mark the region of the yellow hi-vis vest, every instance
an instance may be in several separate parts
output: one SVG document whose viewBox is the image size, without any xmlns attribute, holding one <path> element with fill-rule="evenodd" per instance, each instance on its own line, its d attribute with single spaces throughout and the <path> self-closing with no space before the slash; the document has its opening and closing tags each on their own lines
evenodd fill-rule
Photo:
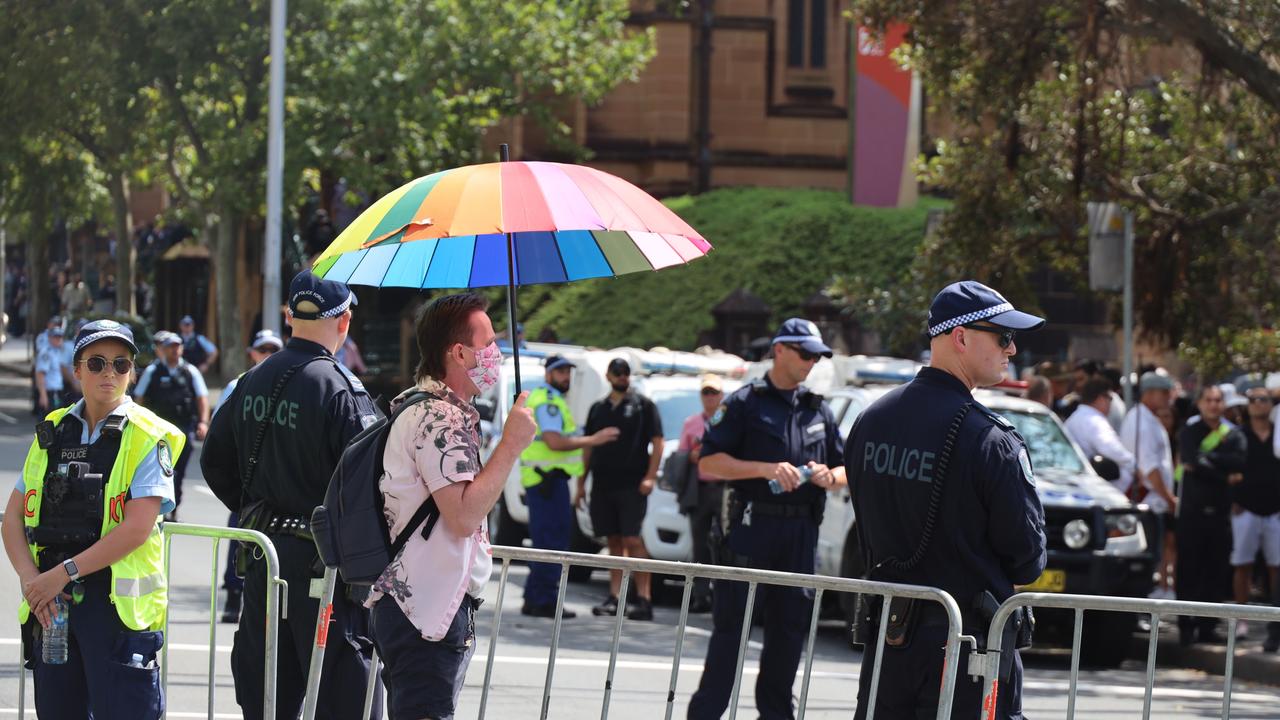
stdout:
<svg viewBox="0 0 1280 720">
<path fill-rule="evenodd" d="M 556 468 L 562 469 L 572 477 L 577 477 L 583 473 L 582 454 L 580 450 L 556 451 L 548 447 L 540 434 L 520 456 L 521 466 L 521 482 L 523 487 L 533 487 L 542 482 L 542 478 L 535 470 L 547 471 Z M 558 393 L 552 394 L 547 387 L 540 387 L 530 393 L 526 405 L 532 411 L 536 413 L 538 407 L 545 404 L 550 404 L 555 407 L 563 419 L 563 434 L 568 435 L 577 430 L 569 408 L 562 395 Z"/>
<path fill-rule="evenodd" d="M 133 630 L 158 630 L 163 626 L 167 609 L 167 584 L 164 565 L 164 545 L 158 518 L 147 541 L 111 566 L 110 599 L 124 625 Z M 173 460 L 179 456 L 186 442 L 186 434 L 140 405 L 129 402 L 118 454 L 105 488 L 101 537 L 123 522 L 125 501 L 136 470 L 161 439 L 167 442 Z M 39 527 L 44 482 L 49 459 L 48 453 L 33 440 L 23 468 L 24 495 L 23 514 L 24 526 Z M 68 407 L 50 412 L 45 418 L 57 425 L 72 408 Z M 30 610 L 24 599 L 19 607 L 19 623 L 26 624 Z M 33 557 L 39 565 L 40 546 L 28 545 Z"/>
</svg>

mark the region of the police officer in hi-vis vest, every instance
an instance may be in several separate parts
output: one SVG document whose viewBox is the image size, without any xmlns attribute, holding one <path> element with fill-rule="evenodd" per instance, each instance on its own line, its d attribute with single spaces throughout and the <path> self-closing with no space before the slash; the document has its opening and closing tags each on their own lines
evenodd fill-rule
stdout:
<svg viewBox="0 0 1280 720">
<path fill-rule="evenodd" d="M 529 535 L 535 549 L 568 550 L 574 520 L 568 485 L 569 479 L 583 473 L 581 449 L 613 441 L 620 433 L 616 427 L 603 429 L 589 436 L 576 435 L 577 428 L 564 396 L 568 393 L 574 364 L 560 355 L 550 355 L 544 362 L 547 387 L 537 388 L 528 395 L 527 407 L 533 411 L 540 433 L 521 456 L 521 483 L 525 490 Z M 538 617 L 554 617 L 559 587 L 560 566 L 546 563 L 530 563 L 530 570 L 524 593 L 523 614 Z M 565 608 L 562 618 L 573 618 L 577 614 Z"/>
<path fill-rule="evenodd" d="M 36 714 L 42 718 L 160 718 L 164 707 L 157 665 L 168 598 L 159 518 L 174 507 L 173 460 L 182 450 L 187 436 L 127 396 L 137 350 L 130 328 L 107 319 L 85 324 L 74 343 L 74 372 L 85 397 L 73 406 L 52 411 L 39 423 L 18 483 L 8 502 L 2 531 L 5 550 L 20 579 L 24 599 L 19 610 L 27 667 L 34 670 Z M 62 642 L 51 641 L 48 661 L 41 655 L 56 614 L 66 619 L 65 651 Z"/>
</svg>

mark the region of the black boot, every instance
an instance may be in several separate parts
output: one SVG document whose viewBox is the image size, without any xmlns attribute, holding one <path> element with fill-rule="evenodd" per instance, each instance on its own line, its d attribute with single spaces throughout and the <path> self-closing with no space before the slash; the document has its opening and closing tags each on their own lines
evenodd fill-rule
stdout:
<svg viewBox="0 0 1280 720">
<path fill-rule="evenodd" d="M 228 590 L 226 602 L 223 613 L 221 617 L 221 622 L 231 624 L 238 623 L 241 606 L 241 596 L 242 592 L 239 590 Z"/>
</svg>

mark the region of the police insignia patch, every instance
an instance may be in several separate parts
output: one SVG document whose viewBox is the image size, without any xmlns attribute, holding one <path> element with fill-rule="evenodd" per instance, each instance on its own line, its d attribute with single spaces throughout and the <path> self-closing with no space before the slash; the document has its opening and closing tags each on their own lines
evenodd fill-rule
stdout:
<svg viewBox="0 0 1280 720">
<path fill-rule="evenodd" d="M 172 477 L 174 473 L 172 456 L 170 447 L 165 440 L 160 440 L 157 445 L 157 457 L 163 473 L 167 477 Z"/>
<path fill-rule="evenodd" d="M 1020 465 L 1023 472 L 1024 478 L 1031 487 L 1036 487 L 1034 475 L 1028 453 L 1026 449 L 1022 448 L 1019 452 L 1018 459 Z"/>
<path fill-rule="evenodd" d="M 726 407 L 722 404 L 717 409 L 710 419 L 709 424 L 713 426 L 718 425 L 723 419 L 726 412 Z"/>
<path fill-rule="evenodd" d="M 551 416 L 556 416 L 559 414 L 559 410 L 558 406 L 549 403 L 545 406 L 547 414 Z"/>
</svg>

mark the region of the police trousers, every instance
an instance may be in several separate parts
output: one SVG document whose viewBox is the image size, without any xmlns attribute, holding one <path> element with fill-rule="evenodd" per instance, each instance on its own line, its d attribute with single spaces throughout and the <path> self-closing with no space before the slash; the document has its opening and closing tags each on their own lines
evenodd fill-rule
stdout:
<svg viewBox="0 0 1280 720">
<path fill-rule="evenodd" d="M 277 720 L 293 720 L 300 712 L 305 694 L 319 604 L 309 593 L 317 552 L 313 541 L 293 536 L 273 535 L 271 539 L 279 556 L 281 577 L 288 582 L 288 619 L 279 620 L 277 683 Z M 345 584 L 339 583 L 335 592 L 332 619 L 323 663 L 316 718 L 339 720 L 360 717 L 370 668 L 373 645 L 370 636 L 368 610 L 346 599 Z M 231 661 L 237 701 L 246 720 L 262 720 L 264 660 L 266 569 L 265 560 L 254 560 L 245 576 L 242 612 L 234 640 Z M 373 718 L 381 718 L 381 685 L 379 681 L 375 695 Z"/>
<path fill-rule="evenodd" d="M 794 717 L 792 688 L 806 638 L 814 600 L 814 589 L 759 584 L 754 609 L 763 622 L 763 642 L 755 688 L 756 707 L 761 720 L 789 720 Z M 715 580 L 712 587 L 713 628 L 698 689 L 690 700 L 687 717 L 691 720 L 710 720 L 721 717 L 729 703 L 736 672 L 736 660 L 744 619 L 748 587 L 744 582 Z M 729 548 L 751 568 L 810 574 L 814 573 L 818 526 L 812 518 L 756 515 L 749 525 L 740 525 L 731 530 Z"/>
<path fill-rule="evenodd" d="M 526 489 L 525 498 L 528 511 L 528 532 L 534 548 L 561 551 L 568 549 L 575 520 L 568 490 L 569 475 L 558 467 L 547 472 L 541 483 Z M 529 573 L 524 590 L 524 603 L 530 606 L 554 606 L 557 601 L 561 566 L 557 564 L 530 562 Z"/>
<path fill-rule="evenodd" d="M 164 713 L 165 703 L 160 681 L 158 654 L 165 641 L 160 631 L 133 631 L 123 624 L 109 598 L 110 570 L 103 570 L 84 578 L 85 591 L 82 602 L 69 606 L 69 624 L 68 663 L 54 665 L 46 664 L 41 660 L 42 642 L 35 642 L 30 666 L 33 670 L 36 714 L 42 720 L 158 720 Z M 129 666 L 133 654 L 142 655 L 143 668 Z"/>
<path fill-rule="evenodd" d="M 916 627 L 908 646 L 901 648 L 885 647 L 874 717 L 889 720 L 934 720 L 940 697 L 945 646 L 948 628 L 945 624 L 925 624 Z M 967 659 L 962 644 L 961 667 L 957 670 L 956 685 L 951 716 L 952 720 L 980 720 L 984 682 L 966 675 Z M 1015 650 L 1010 677 L 1007 681 L 1002 680 L 998 688 L 996 719 L 1001 720 L 1023 720 L 1021 704 L 1023 670 L 1020 655 Z M 875 648 L 868 645 L 864 650 L 861 664 L 855 720 L 863 720 L 868 714 Z"/>
</svg>

